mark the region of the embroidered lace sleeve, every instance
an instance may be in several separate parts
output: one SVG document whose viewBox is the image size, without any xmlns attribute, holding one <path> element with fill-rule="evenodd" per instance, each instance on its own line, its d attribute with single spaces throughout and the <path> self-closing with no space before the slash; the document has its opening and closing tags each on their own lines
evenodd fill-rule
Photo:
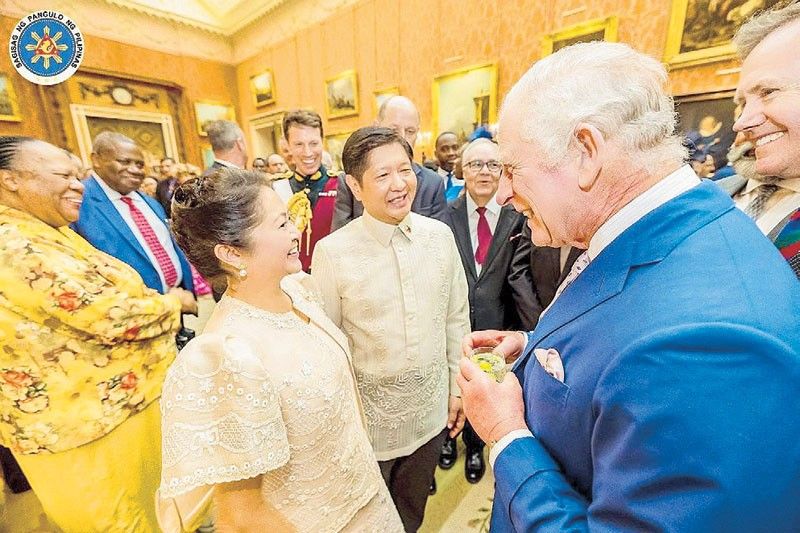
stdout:
<svg viewBox="0 0 800 533">
<path fill-rule="evenodd" d="M 162 420 L 162 459 L 161 496 L 168 499 L 201 486 L 247 479 L 283 466 L 289 460 L 289 447 L 278 394 L 258 356 L 247 341 L 229 335 L 205 334 L 195 339 L 181 352 L 166 376 L 161 400 Z"/>
</svg>

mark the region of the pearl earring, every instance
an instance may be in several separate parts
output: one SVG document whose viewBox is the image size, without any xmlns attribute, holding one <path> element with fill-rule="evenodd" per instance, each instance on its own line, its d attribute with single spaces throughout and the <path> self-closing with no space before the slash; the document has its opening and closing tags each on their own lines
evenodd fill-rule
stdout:
<svg viewBox="0 0 800 533">
<path fill-rule="evenodd" d="M 239 271 L 238 273 L 240 278 L 242 279 L 246 278 L 247 274 L 247 271 L 245 266 L 244 265 L 240 265 L 239 267 Z"/>
</svg>

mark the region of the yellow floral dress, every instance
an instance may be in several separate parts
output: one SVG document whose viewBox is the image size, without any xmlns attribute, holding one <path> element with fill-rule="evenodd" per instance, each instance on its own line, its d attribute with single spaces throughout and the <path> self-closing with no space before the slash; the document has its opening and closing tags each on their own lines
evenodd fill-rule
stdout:
<svg viewBox="0 0 800 533">
<path fill-rule="evenodd" d="M 67 227 L 54 228 L 25 213 L 0 205 L 0 444 L 9 447 L 18 458 L 47 511 L 47 503 L 39 493 L 46 483 L 31 478 L 32 459 L 51 454 L 58 456 L 104 437 L 159 398 L 165 372 L 176 355 L 174 337 L 180 321 L 180 303 L 176 297 L 160 295 L 145 286 L 138 273 L 126 264 L 99 251 Z M 68 482 L 57 472 L 49 473 L 61 491 L 68 492 Z M 125 468 L 122 462 L 107 468 Z M 94 472 L 85 472 L 83 476 L 91 478 Z"/>
</svg>

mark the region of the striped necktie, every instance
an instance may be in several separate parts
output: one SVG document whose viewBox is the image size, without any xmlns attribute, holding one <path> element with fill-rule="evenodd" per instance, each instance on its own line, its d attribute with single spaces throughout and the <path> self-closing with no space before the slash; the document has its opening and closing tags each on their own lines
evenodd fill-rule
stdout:
<svg viewBox="0 0 800 533">
<path fill-rule="evenodd" d="M 561 294 L 585 269 L 589 264 L 591 260 L 588 254 L 588 251 L 584 251 L 574 262 L 568 275 L 559 286 L 553 298 L 548 307 L 543 310 L 540 316 L 545 314 L 552 306 Z"/>
<path fill-rule="evenodd" d="M 756 196 L 745 208 L 744 212 L 754 220 L 758 220 L 763 213 L 767 202 L 779 188 L 779 186 L 773 183 L 764 183 L 755 188 Z"/>
</svg>

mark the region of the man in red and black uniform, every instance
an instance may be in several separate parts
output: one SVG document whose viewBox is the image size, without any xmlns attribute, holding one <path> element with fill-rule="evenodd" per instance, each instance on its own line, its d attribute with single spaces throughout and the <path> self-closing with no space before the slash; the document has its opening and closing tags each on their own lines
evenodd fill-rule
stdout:
<svg viewBox="0 0 800 533">
<path fill-rule="evenodd" d="M 300 253 L 301 262 L 305 271 L 309 271 L 315 243 L 330 233 L 336 198 L 339 175 L 329 175 L 327 169 L 322 165 L 323 139 L 322 120 L 316 112 L 305 110 L 293 110 L 285 114 L 283 121 L 283 131 L 291 158 L 295 165 L 294 170 L 285 180 L 279 180 L 274 183 L 274 188 L 286 201 L 290 217 L 294 220 L 303 234 Z"/>
</svg>

